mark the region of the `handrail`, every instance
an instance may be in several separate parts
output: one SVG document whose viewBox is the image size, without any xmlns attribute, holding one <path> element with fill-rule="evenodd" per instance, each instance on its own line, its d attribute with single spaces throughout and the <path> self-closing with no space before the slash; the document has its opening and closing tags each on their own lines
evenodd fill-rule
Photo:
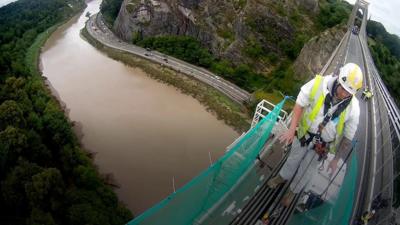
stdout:
<svg viewBox="0 0 400 225">
<path fill-rule="evenodd" d="M 380 117 L 387 116 L 385 122 L 381 120 L 379 136 L 381 136 L 383 130 L 387 129 L 389 134 L 386 140 L 382 140 L 379 153 L 384 152 L 384 147 L 387 143 L 392 144 L 395 139 L 400 140 L 400 111 L 382 80 L 371 56 L 371 53 L 368 47 L 366 33 L 363 33 L 363 37 L 359 37 L 367 70 L 371 83 L 371 89 L 375 96 L 373 100 L 373 104 L 376 103 L 384 106 L 384 109 L 379 110 Z M 383 162 L 379 169 L 374 168 L 373 175 L 373 179 L 381 172 L 383 168 L 387 168 L 390 178 L 387 183 L 383 182 L 380 189 L 376 194 L 372 189 L 368 208 L 370 208 L 373 200 L 381 193 L 388 191 L 389 193 L 389 199 L 393 200 L 393 186 L 395 177 L 393 177 L 394 171 L 393 159 L 398 146 L 396 147 L 390 146 L 390 150 L 389 157 L 383 156 Z M 390 210 L 388 215 L 383 218 L 379 218 L 378 225 L 390 218 L 392 210 Z M 390 203 L 388 207 L 392 208 L 392 203 Z M 396 136 L 391 136 L 394 132 Z M 387 114 L 385 116 L 381 113 Z M 379 152 L 375 152 L 376 155 Z"/>
</svg>

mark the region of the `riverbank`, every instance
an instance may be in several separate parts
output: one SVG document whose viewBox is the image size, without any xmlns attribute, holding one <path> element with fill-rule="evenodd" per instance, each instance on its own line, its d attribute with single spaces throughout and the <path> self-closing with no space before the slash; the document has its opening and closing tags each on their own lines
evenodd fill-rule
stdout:
<svg viewBox="0 0 400 225">
<path fill-rule="evenodd" d="M 247 131 L 250 126 L 250 119 L 249 114 L 246 108 L 235 103 L 226 96 L 213 88 L 207 85 L 174 70 L 139 57 L 132 54 L 111 48 L 104 45 L 92 37 L 86 29 L 86 27 L 80 31 L 82 36 L 92 45 L 112 58 L 125 64 L 133 67 L 137 67 L 141 69 L 152 78 L 164 83 L 175 87 L 183 93 L 191 96 L 198 100 L 203 105 L 207 108 L 208 111 L 215 115 L 219 119 L 224 121 L 228 125 L 232 127 L 239 133 Z"/>
<path fill-rule="evenodd" d="M 132 214 L 118 199 L 115 192 L 100 173 L 90 154 L 81 147 L 73 130 L 73 123 L 69 120 L 64 112 L 62 105 L 49 87 L 39 65 L 39 60 L 42 56 L 41 49 L 59 27 L 69 21 L 76 15 L 82 13 L 86 6 L 84 1 L 63 1 L 41 0 L 39 1 L 21 1 L 14 4 L 3 11 L 2 18 L 4 22 L 0 33 L 6 35 L 1 44 L 2 49 L 0 67 L 2 68 L 1 95 L 2 120 L 0 145 L 4 155 L 3 159 L 4 167 L 1 171 L 2 190 L 10 197 L 1 198 L 0 215 L 6 224 L 38 223 L 61 224 L 123 224 L 132 219 Z M 33 187 L 43 186 L 44 182 L 46 187 L 40 190 Z M 11 111 L 13 120 L 9 119 Z M 17 205 L 14 196 L 19 200 Z"/>
<path fill-rule="evenodd" d="M 69 114 L 70 111 L 60 97 L 57 91 L 51 84 L 46 77 L 42 76 L 43 72 L 40 60 L 40 55 L 41 55 L 43 46 L 45 45 L 47 41 L 55 31 L 72 20 L 78 19 L 79 15 L 83 13 L 86 7 L 82 7 L 81 9 L 76 11 L 69 17 L 68 17 L 63 21 L 49 28 L 45 31 L 39 34 L 32 45 L 29 48 L 26 54 L 25 62 L 28 66 L 29 70 L 32 75 L 33 82 L 40 83 L 43 85 L 43 90 L 45 90 L 47 95 L 51 97 L 51 101 L 54 101 L 54 104 L 57 105 L 59 110 L 63 112 L 67 120 L 72 124 L 72 128 L 79 144 L 91 157 L 94 152 L 83 145 L 82 140 L 83 135 L 82 126 L 79 122 L 71 121 Z M 110 181 L 106 180 L 106 183 L 114 187 L 116 184 Z M 109 177 L 109 175 L 104 175 L 104 177 Z"/>
<path fill-rule="evenodd" d="M 82 124 L 79 122 L 71 120 L 69 115 L 70 111 L 67 106 L 65 102 L 63 102 L 58 92 L 47 79 L 47 78 L 43 76 L 43 69 L 40 60 L 40 58 L 43 48 L 47 41 L 52 35 L 55 32 L 64 25 L 71 21 L 78 19 L 80 15 L 84 12 L 87 5 L 76 11 L 68 17 L 63 21 L 49 28 L 45 31 L 38 35 L 33 44 L 29 48 L 27 52 L 25 60 L 32 75 L 33 82 L 39 83 L 43 85 L 43 89 L 51 99 L 54 105 L 56 105 L 59 111 L 62 111 L 65 116 L 67 121 L 72 125 L 72 129 L 82 151 L 93 160 L 94 160 L 95 151 L 91 149 L 84 145 L 82 141 L 84 134 L 82 130 Z M 119 188 L 118 182 L 115 179 L 113 175 L 109 173 L 105 174 L 99 174 L 99 178 L 107 185 L 113 188 Z"/>
</svg>

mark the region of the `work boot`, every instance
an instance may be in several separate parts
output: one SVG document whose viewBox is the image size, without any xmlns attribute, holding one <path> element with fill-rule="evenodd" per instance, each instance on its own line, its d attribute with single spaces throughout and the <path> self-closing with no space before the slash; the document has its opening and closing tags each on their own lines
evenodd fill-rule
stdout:
<svg viewBox="0 0 400 225">
<path fill-rule="evenodd" d="M 281 202 L 282 205 L 286 207 L 289 207 L 293 200 L 295 196 L 295 194 L 290 190 L 288 190 L 288 191 L 282 199 Z"/>
<path fill-rule="evenodd" d="M 285 182 L 285 181 L 279 174 L 277 175 L 268 181 L 267 184 L 269 188 L 274 189 L 280 184 Z"/>
</svg>

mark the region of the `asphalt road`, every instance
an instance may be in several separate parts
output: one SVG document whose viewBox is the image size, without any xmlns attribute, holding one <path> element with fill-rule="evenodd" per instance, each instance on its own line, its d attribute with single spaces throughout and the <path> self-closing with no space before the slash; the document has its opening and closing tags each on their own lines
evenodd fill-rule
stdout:
<svg viewBox="0 0 400 225">
<path fill-rule="evenodd" d="M 367 193 L 368 182 L 370 181 L 369 174 L 369 160 L 372 153 L 371 143 L 372 135 L 370 109 L 369 103 L 361 99 L 359 93 L 357 97 L 360 103 L 360 115 L 358 129 L 355 138 L 357 142 L 356 152 L 358 161 L 358 173 L 356 187 L 355 205 L 362 209 L 365 204 Z M 363 58 L 363 54 L 358 36 L 351 34 L 349 41 L 349 45 L 348 52 L 346 56 L 345 63 L 353 62 L 360 66 L 363 72 L 364 76 L 364 86 L 369 85 L 366 77 L 366 70 Z"/>
<path fill-rule="evenodd" d="M 248 93 L 232 83 L 214 74 L 209 71 L 182 61 L 180 60 L 155 51 L 148 50 L 125 42 L 117 37 L 103 22 L 100 14 L 96 14 L 91 16 L 86 26 L 87 30 L 91 36 L 103 44 L 107 46 L 118 50 L 125 51 L 171 68 L 179 72 L 183 73 L 211 86 L 218 90 L 236 102 L 242 104 L 251 99 L 251 94 Z"/>
</svg>

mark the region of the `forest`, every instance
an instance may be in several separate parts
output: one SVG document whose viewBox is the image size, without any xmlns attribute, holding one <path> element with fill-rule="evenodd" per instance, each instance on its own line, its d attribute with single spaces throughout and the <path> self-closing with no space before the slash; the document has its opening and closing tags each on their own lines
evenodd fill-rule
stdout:
<svg viewBox="0 0 400 225">
<path fill-rule="evenodd" d="M 376 66 L 380 73 L 381 77 L 398 105 L 400 104 L 400 91 L 398 87 L 400 87 L 400 38 L 396 35 L 388 33 L 382 24 L 378 22 L 374 21 L 368 21 L 367 28 L 367 33 L 370 38 L 369 39 L 368 44 L 373 58 Z"/>
<path fill-rule="evenodd" d="M 113 190 L 99 173 L 93 162 L 92 155 L 82 149 L 72 129 L 73 124 L 66 117 L 58 102 L 53 98 L 38 70 L 38 54 L 40 50 L 39 39 L 47 36 L 56 26 L 82 11 L 85 6 L 84 0 L 20 0 L 0 8 L 0 167 L 0 218 L 1 224 L 33 224 L 37 225 L 64 224 L 124 224 L 133 217 L 130 211 L 121 204 Z"/>
</svg>

